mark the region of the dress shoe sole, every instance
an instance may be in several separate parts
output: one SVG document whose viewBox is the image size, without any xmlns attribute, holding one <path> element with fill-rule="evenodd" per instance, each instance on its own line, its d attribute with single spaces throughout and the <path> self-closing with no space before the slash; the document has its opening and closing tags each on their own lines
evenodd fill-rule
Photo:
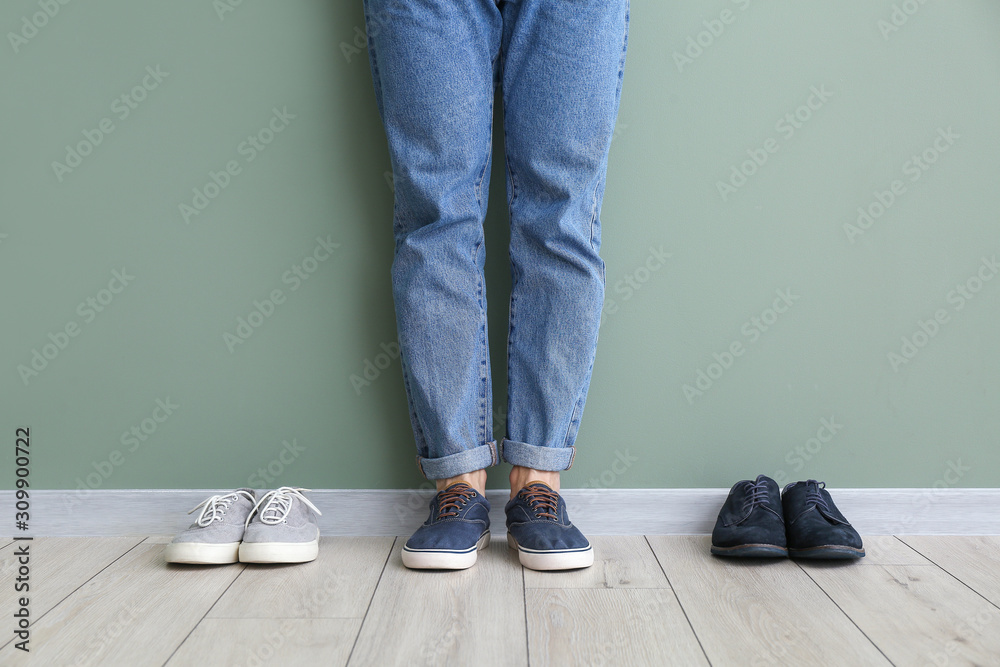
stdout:
<svg viewBox="0 0 1000 667">
<path fill-rule="evenodd" d="M 788 551 L 785 547 L 781 547 L 776 545 L 760 544 L 747 544 L 728 547 L 718 547 L 714 545 L 710 548 L 713 555 L 731 557 L 785 557 L 789 555 Z"/>
<path fill-rule="evenodd" d="M 865 552 L 863 548 L 855 548 L 847 546 L 837 545 L 824 545 L 802 549 L 788 549 L 789 556 L 794 558 L 811 559 L 855 559 L 865 557 Z"/>
</svg>

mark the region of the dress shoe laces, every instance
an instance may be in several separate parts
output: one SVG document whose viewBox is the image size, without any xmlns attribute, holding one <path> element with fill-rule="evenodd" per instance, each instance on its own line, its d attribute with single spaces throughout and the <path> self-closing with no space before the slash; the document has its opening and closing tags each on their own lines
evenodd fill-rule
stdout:
<svg viewBox="0 0 1000 667">
<path fill-rule="evenodd" d="M 825 488 L 825 482 L 819 482 L 816 480 L 811 479 L 806 481 L 806 493 L 805 504 L 808 505 L 812 504 L 817 506 L 829 513 L 831 511 L 825 499 L 820 492 L 820 489 Z"/>
<path fill-rule="evenodd" d="M 766 481 L 762 479 L 754 483 L 749 483 L 747 490 L 747 495 L 744 500 L 743 509 L 744 515 L 755 507 L 761 505 L 770 505 Z"/>
</svg>

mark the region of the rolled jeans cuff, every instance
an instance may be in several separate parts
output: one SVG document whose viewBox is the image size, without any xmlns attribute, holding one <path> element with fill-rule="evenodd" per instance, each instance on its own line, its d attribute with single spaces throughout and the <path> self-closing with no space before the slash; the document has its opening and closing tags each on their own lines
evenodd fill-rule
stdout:
<svg viewBox="0 0 1000 667">
<path fill-rule="evenodd" d="M 515 441 L 503 439 L 501 443 L 501 456 L 503 460 L 514 465 L 542 471 L 560 471 L 570 469 L 575 455 L 575 446 L 557 448 L 553 447 L 543 447 Z"/>
<path fill-rule="evenodd" d="M 417 465 L 423 475 L 428 479 L 444 479 L 486 468 L 499 463 L 497 444 L 494 440 L 474 448 L 438 458 L 428 458 L 417 456 Z"/>
</svg>

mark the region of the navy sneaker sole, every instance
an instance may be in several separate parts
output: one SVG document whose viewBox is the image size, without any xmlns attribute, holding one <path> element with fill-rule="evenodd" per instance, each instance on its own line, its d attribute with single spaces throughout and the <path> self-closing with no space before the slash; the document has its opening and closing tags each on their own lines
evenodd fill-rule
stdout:
<svg viewBox="0 0 1000 667">
<path fill-rule="evenodd" d="M 592 566 L 594 561 L 594 555 L 592 545 L 583 548 L 555 550 L 532 550 L 520 546 L 512 534 L 508 533 L 507 538 L 509 547 L 517 551 L 520 563 L 531 570 L 550 571 L 586 568 Z"/>
<path fill-rule="evenodd" d="M 785 557 L 789 555 L 787 548 L 774 545 L 760 544 L 745 544 L 729 547 L 719 547 L 712 545 L 710 552 L 716 556 L 739 557 L 750 557 L 754 558 L 763 557 Z"/>
<path fill-rule="evenodd" d="M 794 558 L 809 559 L 855 559 L 865 557 L 865 550 L 847 546 L 839 545 L 826 545 L 802 549 L 789 549 L 789 556 Z"/>
<path fill-rule="evenodd" d="M 433 569 L 458 570 L 470 568 L 476 563 L 479 550 L 486 548 L 490 540 L 490 533 L 487 529 L 480 537 L 476 544 L 468 549 L 462 550 L 428 549 L 412 549 L 404 545 L 402 552 L 402 562 L 408 569 Z"/>
</svg>

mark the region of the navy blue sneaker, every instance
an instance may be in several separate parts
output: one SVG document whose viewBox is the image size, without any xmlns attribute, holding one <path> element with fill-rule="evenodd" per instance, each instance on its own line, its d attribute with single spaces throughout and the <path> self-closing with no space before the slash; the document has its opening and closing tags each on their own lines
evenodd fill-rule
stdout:
<svg viewBox="0 0 1000 667">
<path fill-rule="evenodd" d="M 593 564 L 594 556 L 592 546 L 585 536 L 569 521 L 565 501 L 553 489 L 543 482 L 536 481 L 530 483 L 520 490 L 505 506 L 509 546 L 517 551 L 521 565 L 534 570 L 563 570 L 589 567 Z"/>
<path fill-rule="evenodd" d="M 745 480 L 736 483 L 732 488 L 721 510 L 712 534 L 711 553 L 718 556 L 756 557 L 787 557 L 785 530 L 780 493 L 776 482 L 764 475 L 758 475 L 755 481 Z"/>
<path fill-rule="evenodd" d="M 430 517 L 409 539 L 402 549 L 402 561 L 405 566 L 412 569 L 467 569 L 476 563 L 478 551 L 489 544 L 489 516 L 490 506 L 486 498 L 464 482 L 456 482 L 436 494 L 430 504 Z"/>
<path fill-rule="evenodd" d="M 833 559 L 851 559 L 864 557 L 865 553 L 860 535 L 837 508 L 824 484 L 811 479 L 787 484 L 782 495 L 789 555 L 796 558 Z"/>
</svg>

